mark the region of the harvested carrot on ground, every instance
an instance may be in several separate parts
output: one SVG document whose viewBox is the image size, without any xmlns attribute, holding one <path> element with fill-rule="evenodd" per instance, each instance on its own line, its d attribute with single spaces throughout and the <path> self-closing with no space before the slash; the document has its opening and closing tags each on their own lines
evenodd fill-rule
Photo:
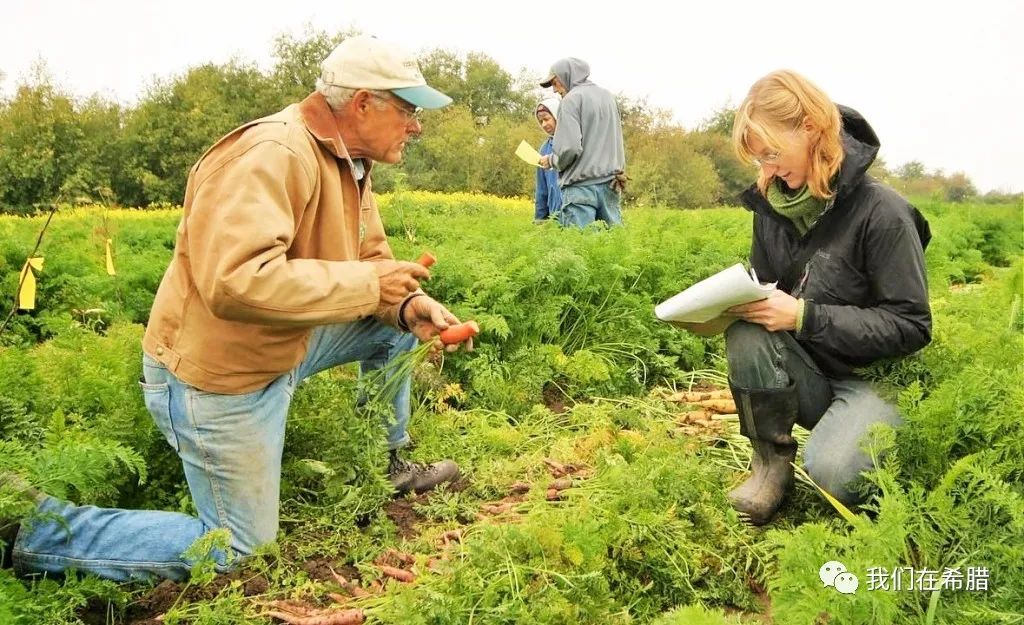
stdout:
<svg viewBox="0 0 1024 625">
<path fill-rule="evenodd" d="M 554 501 L 560 499 L 560 491 L 553 488 L 549 488 L 546 492 L 546 499 L 549 501 Z"/>
<path fill-rule="evenodd" d="M 360 586 L 353 584 L 348 590 L 354 598 L 362 598 L 369 597 L 373 595 L 373 593 L 365 589 Z"/>
<path fill-rule="evenodd" d="M 548 466 L 552 473 L 558 473 L 564 476 L 567 472 L 565 465 L 555 460 L 548 458 L 542 460 Z"/>
<path fill-rule="evenodd" d="M 726 400 L 709 400 L 698 402 L 695 404 L 701 406 L 709 411 L 721 414 L 732 414 L 737 412 L 736 404 L 732 399 Z"/>
<path fill-rule="evenodd" d="M 338 573 L 332 568 L 328 567 L 331 573 L 334 578 L 342 587 L 346 588 L 352 583 L 342 575 Z"/>
<path fill-rule="evenodd" d="M 456 542 L 461 542 L 462 538 L 462 529 L 454 529 L 445 532 L 442 535 L 442 542 L 445 544 L 455 541 Z"/>
<path fill-rule="evenodd" d="M 267 615 L 278 619 L 292 625 L 359 625 L 365 622 L 365 614 L 361 608 L 334 612 L 325 612 L 317 615 L 309 616 L 298 616 L 275 611 L 268 612 Z"/>
<path fill-rule="evenodd" d="M 521 482 L 514 482 L 510 487 L 510 493 L 514 495 L 519 495 L 527 493 L 531 489 L 531 485 L 529 483 Z"/>
<path fill-rule="evenodd" d="M 415 563 L 415 557 L 414 555 L 399 551 L 393 548 L 389 548 L 380 554 L 375 561 L 376 564 L 381 565 L 388 565 L 394 563 L 410 565 Z"/>
<path fill-rule="evenodd" d="M 732 393 L 727 389 L 711 391 L 702 391 L 680 392 L 669 395 L 666 399 L 669 401 L 687 403 L 693 403 L 711 400 L 732 400 Z"/>
<path fill-rule="evenodd" d="M 572 486 L 572 479 L 569 477 L 565 477 L 554 480 L 550 483 L 548 487 L 549 490 L 552 489 L 559 491 L 566 490 Z"/>
<path fill-rule="evenodd" d="M 416 262 L 426 268 L 428 268 L 435 264 L 437 259 L 431 252 L 425 252 L 419 256 Z"/>
<path fill-rule="evenodd" d="M 506 503 L 488 504 L 484 504 L 480 507 L 483 511 L 493 515 L 500 515 L 512 511 L 516 504 L 513 502 L 504 502 Z"/>
<path fill-rule="evenodd" d="M 681 423 L 706 422 L 711 421 L 713 413 L 709 410 L 700 408 L 681 413 L 677 416 L 677 420 Z"/>
<path fill-rule="evenodd" d="M 480 333 L 480 328 L 476 321 L 471 320 L 464 323 L 453 325 L 440 332 L 439 337 L 444 345 L 453 345 L 462 343 Z"/>
<path fill-rule="evenodd" d="M 383 574 L 398 581 L 406 583 L 410 583 L 415 580 L 415 576 L 412 572 L 393 567 L 380 565 L 378 568 Z"/>
</svg>

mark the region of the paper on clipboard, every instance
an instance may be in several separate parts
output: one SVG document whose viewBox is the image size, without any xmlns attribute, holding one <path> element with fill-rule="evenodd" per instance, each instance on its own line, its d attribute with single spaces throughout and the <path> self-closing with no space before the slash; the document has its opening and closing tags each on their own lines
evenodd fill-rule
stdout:
<svg viewBox="0 0 1024 625">
<path fill-rule="evenodd" d="M 760 284 L 752 268 L 748 274 L 743 264 L 739 263 L 691 286 L 685 290 L 655 306 L 655 313 L 659 320 L 695 323 L 707 322 L 717 317 L 728 308 L 737 305 L 765 299 L 776 289 L 776 283 Z"/>
<path fill-rule="evenodd" d="M 515 151 L 515 155 L 529 164 L 538 167 L 541 156 L 538 151 L 524 140 L 523 139 Z"/>
</svg>

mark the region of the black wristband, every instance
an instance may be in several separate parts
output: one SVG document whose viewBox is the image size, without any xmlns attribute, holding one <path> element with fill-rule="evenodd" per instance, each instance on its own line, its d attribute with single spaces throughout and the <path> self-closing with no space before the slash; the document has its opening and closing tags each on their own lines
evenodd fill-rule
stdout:
<svg viewBox="0 0 1024 625">
<path fill-rule="evenodd" d="M 411 330 L 404 320 L 404 312 L 406 307 L 411 300 L 418 296 L 425 296 L 426 294 L 422 292 L 416 292 L 411 294 L 405 299 L 400 304 L 397 315 L 397 321 L 399 329 L 406 332 L 410 332 Z"/>
</svg>

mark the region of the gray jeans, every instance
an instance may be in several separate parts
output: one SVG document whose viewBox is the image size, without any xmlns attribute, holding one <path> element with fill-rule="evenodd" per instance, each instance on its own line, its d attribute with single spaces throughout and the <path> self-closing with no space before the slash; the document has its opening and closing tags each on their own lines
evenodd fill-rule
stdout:
<svg viewBox="0 0 1024 625">
<path fill-rule="evenodd" d="M 855 504 L 860 499 L 856 487 L 860 473 L 873 468 L 871 457 L 861 449 L 861 441 L 874 423 L 884 423 L 897 426 L 903 423 L 895 407 L 881 399 L 868 382 L 855 379 L 833 379 L 826 377 L 789 332 L 769 332 L 759 324 L 737 321 L 726 330 L 726 344 L 730 378 L 737 386 L 754 389 L 777 389 L 795 383 L 799 401 L 798 423 L 811 431 L 804 452 L 804 468 L 816 483 L 844 503 Z"/>
</svg>

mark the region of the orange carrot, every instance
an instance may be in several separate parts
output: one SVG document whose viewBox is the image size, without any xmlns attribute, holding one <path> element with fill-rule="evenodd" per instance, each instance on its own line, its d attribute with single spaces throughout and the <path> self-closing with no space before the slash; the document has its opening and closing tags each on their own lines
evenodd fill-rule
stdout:
<svg viewBox="0 0 1024 625">
<path fill-rule="evenodd" d="M 323 612 L 319 614 L 311 616 L 297 616 L 276 611 L 271 611 L 266 614 L 292 625 L 359 625 L 365 622 L 365 615 L 362 609 L 352 609 L 335 612 Z"/>
<path fill-rule="evenodd" d="M 334 578 L 343 588 L 347 588 L 350 586 L 351 582 L 342 575 L 333 570 L 333 568 L 328 567 L 331 573 Z"/>
<path fill-rule="evenodd" d="M 462 343 L 476 335 L 480 332 L 480 328 L 477 322 L 471 320 L 464 323 L 453 325 L 440 332 L 439 336 L 443 344 L 448 345 L 452 345 Z"/>
<path fill-rule="evenodd" d="M 411 565 L 415 563 L 415 556 L 407 553 L 401 552 L 393 548 L 389 548 L 380 554 L 375 561 L 376 564 L 381 565 L 389 565 L 394 563 Z"/>
<path fill-rule="evenodd" d="M 560 491 L 553 488 L 549 488 L 546 492 L 546 499 L 549 501 L 554 501 L 560 499 Z"/>
<path fill-rule="evenodd" d="M 419 256 L 416 262 L 426 268 L 428 268 L 435 264 L 437 259 L 431 252 L 425 252 Z"/>
<path fill-rule="evenodd" d="M 373 594 L 360 586 L 354 584 L 347 590 L 356 598 L 363 598 L 371 596 Z"/>
<path fill-rule="evenodd" d="M 516 504 L 513 502 L 505 502 L 507 503 L 487 504 L 482 504 L 481 509 L 488 514 L 497 515 L 503 514 L 512 511 Z"/>
<path fill-rule="evenodd" d="M 722 390 L 684 392 L 680 392 L 669 395 L 666 399 L 669 401 L 687 403 L 696 403 L 711 400 L 732 400 L 732 393 L 727 389 L 720 389 Z"/>
<path fill-rule="evenodd" d="M 401 582 L 409 583 L 415 581 L 415 576 L 412 572 L 388 566 L 378 566 L 379 570 L 385 575 Z"/>
<path fill-rule="evenodd" d="M 510 487 L 510 492 L 514 495 L 519 495 L 524 494 L 531 489 L 531 485 L 527 483 L 519 481 L 514 483 Z"/>
<path fill-rule="evenodd" d="M 454 529 L 445 532 L 442 535 L 442 541 L 445 545 L 451 542 L 461 542 L 462 538 L 462 529 Z"/>
<path fill-rule="evenodd" d="M 555 480 L 549 484 L 548 489 L 553 489 L 559 491 L 566 490 L 572 486 L 572 479 L 569 477 L 564 477 Z"/>
<path fill-rule="evenodd" d="M 549 458 L 545 458 L 543 461 L 548 467 L 553 476 L 557 478 L 565 475 L 570 472 L 566 466 L 559 462 Z"/>
<path fill-rule="evenodd" d="M 736 413 L 737 409 L 734 401 L 730 399 L 720 399 L 718 400 L 707 400 L 696 403 L 701 406 L 707 410 L 715 413 L 724 414 L 731 414 Z"/>
</svg>

